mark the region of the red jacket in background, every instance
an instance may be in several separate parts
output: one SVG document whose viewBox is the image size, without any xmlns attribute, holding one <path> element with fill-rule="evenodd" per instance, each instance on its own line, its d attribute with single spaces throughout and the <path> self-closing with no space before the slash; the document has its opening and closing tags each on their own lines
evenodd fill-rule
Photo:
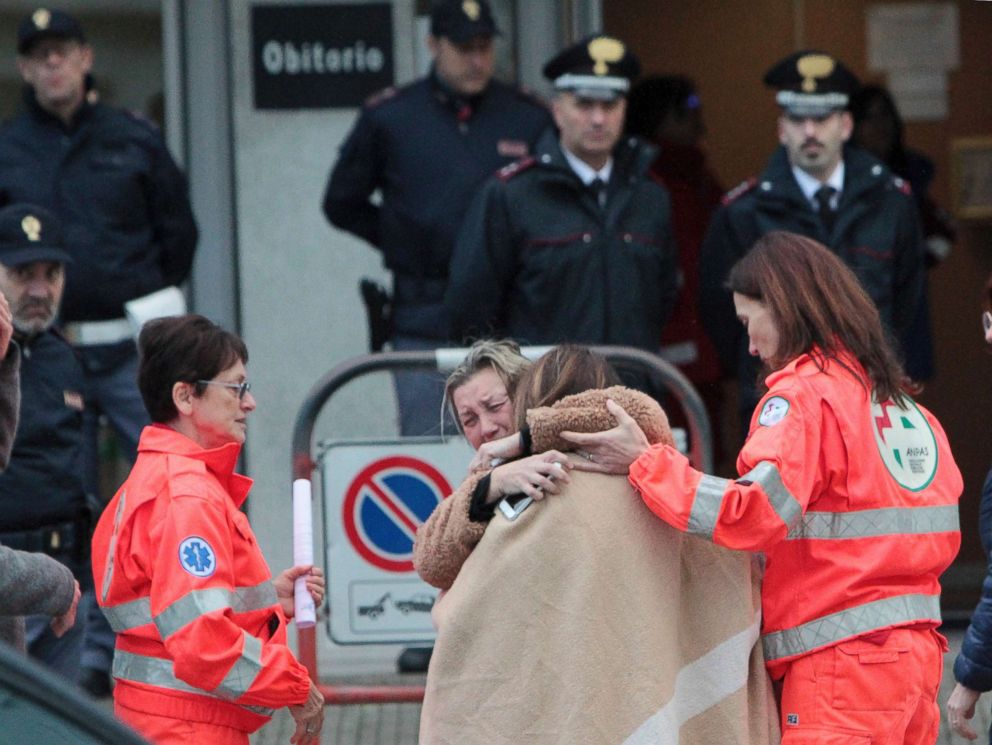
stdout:
<svg viewBox="0 0 992 745">
<path fill-rule="evenodd" d="M 661 341 L 672 361 L 696 384 L 717 381 L 721 376 L 720 365 L 714 347 L 703 330 L 698 315 L 699 285 L 699 251 L 712 214 L 721 202 L 724 191 L 707 164 L 704 152 L 697 146 L 676 144 L 666 140 L 658 140 L 659 153 L 649 171 L 670 193 L 672 220 L 682 281 L 677 301 L 663 332 Z"/>
</svg>

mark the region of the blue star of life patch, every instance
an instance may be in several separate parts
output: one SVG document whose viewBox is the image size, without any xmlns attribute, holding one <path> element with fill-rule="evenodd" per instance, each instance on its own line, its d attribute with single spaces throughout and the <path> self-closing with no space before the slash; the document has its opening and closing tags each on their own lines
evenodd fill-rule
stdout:
<svg viewBox="0 0 992 745">
<path fill-rule="evenodd" d="M 216 568 L 216 554 L 208 542 L 203 538 L 196 536 L 189 536 L 180 543 L 178 553 L 181 567 L 187 572 L 195 577 L 202 578 L 211 576 Z"/>
</svg>

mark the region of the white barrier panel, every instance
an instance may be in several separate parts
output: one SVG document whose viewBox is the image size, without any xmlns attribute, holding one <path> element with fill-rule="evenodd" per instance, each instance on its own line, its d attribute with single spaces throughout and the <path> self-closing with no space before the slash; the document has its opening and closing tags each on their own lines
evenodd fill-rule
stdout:
<svg viewBox="0 0 992 745">
<path fill-rule="evenodd" d="M 474 452 L 462 437 L 452 437 L 446 442 L 433 438 L 405 438 L 401 440 L 366 442 L 331 442 L 323 445 L 319 459 L 324 507 L 324 528 L 331 613 L 328 622 L 329 635 L 337 644 L 431 642 L 435 636 L 430 614 L 439 591 L 420 580 L 412 566 L 412 547 L 416 531 L 436 506 L 463 481 Z"/>
</svg>

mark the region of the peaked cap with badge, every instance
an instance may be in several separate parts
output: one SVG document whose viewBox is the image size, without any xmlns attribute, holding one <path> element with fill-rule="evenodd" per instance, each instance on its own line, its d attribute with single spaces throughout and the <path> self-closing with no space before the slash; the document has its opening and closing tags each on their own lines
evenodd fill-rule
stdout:
<svg viewBox="0 0 992 745">
<path fill-rule="evenodd" d="M 579 97 L 600 100 L 611 100 L 627 94 L 633 81 L 640 73 L 640 64 L 636 55 L 619 39 L 604 35 L 593 35 L 565 49 L 547 63 L 543 69 L 544 76 L 552 82 L 556 90 L 572 92 Z"/>
<path fill-rule="evenodd" d="M 81 25 L 74 17 L 63 11 L 56 9 L 38 8 L 21 20 L 18 26 L 17 37 L 17 52 L 22 55 L 28 53 L 37 42 L 47 38 L 70 39 L 82 43 L 86 41 Z"/>
<path fill-rule="evenodd" d="M 825 52 L 810 49 L 795 52 L 777 63 L 765 74 L 763 81 L 767 86 L 778 90 L 776 101 L 788 115 L 799 117 L 823 117 L 835 111 L 847 108 L 850 97 L 860 88 L 860 81 L 843 63 Z"/>
<path fill-rule="evenodd" d="M 445 37 L 455 43 L 462 43 L 478 37 L 489 38 L 500 33 L 486 0 L 441 0 L 434 4 L 431 13 L 431 34 L 435 37 Z"/>
<path fill-rule="evenodd" d="M 0 263 L 9 267 L 17 267 L 36 262 L 49 261 L 68 263 L 73 261 L 63 247 L 61 224 L 54 214 L 43 208 L 26 204 L 16 204 L 0 209 Z"/>
</svg>

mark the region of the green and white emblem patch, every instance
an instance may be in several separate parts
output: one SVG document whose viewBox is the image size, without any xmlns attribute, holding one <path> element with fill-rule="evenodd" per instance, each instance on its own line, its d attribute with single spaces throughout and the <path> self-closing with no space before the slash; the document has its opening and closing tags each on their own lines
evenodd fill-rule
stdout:
<svg viewBox="0 0 992 745">
<path fill-rule="evenodd" d="M 790 406 L 790 402 L 786 399 L 780 396 L 772 396 L 765 401 L 758 418 L 758 424 L 766 427 L 775 425 L 782 421 L 788 413 Z"/>
<path fill-rule="evenodd" d="M 901 408 L 890 400 L 882 403 L 873 403 L 871 410 L 871 425 L 878 449 L 886 468 L 900 486 L 913 491 L 921 491 L 932 481 L 937 469 L 938 457 L 936 438 L 924 415 L 913 402 L 909 401 L 907 408 Z"/>
</svg>

